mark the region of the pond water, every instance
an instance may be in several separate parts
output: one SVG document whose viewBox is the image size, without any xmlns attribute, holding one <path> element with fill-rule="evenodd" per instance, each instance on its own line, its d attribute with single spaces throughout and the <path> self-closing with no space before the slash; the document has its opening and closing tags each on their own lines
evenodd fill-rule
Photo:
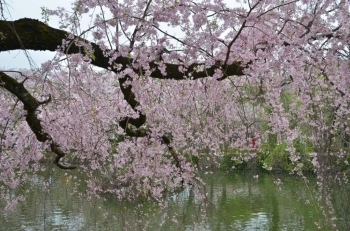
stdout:
<svg viewBox="0 0 350 231">
<path fill-rule="evenodd" d="M 79 191 L 84 188 L 74 187 L 74 177 L 62 174 L 58 176 L 50 178 L 50 192 L 44 191 L 39 179 L 33 183 L 35 186 L 33 190 L 27 192 L 25 202 L 20 202 L 15 212 L 6 216 L 0 215 L 0 230 L 240 230 L 331 230 L 324 228 L 318 229 L 317 224 L 323 225 L 324 218 L 316 200 L 317 189 L 316 188 L 315 177 L 309 175 L 307 184 L 303 179 L 285 174 L 270 174 L 230 173 L 215 172 L 203 174 L 203 178 L 206 185 L 207 200 L 198 200 L 192 191 L 187 189 L 179 193 L 167 196 L 166 205 L 159 207 L 155 202 L 120 202 L 109 196 L 102 196 L 98 199 L 79 196 Z"/>
</svg>

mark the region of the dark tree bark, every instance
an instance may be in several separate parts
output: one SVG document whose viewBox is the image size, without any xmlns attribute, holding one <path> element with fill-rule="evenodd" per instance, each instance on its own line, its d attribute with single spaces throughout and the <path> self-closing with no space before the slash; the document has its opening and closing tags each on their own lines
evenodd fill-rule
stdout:
<svg viewBox="0 0 350 231">
<path fill-rule="evenodd" d="M 41 51 L 41 50 L 56 51 L 58 47 L 62 44 L 62 40 L 67 38 L 68 32 L 53 28 L 37 20 L 26 18 L 13 21 L 6 21 L 0 20 L 0 31 L 1 35 L 0 44 L 0 51 L 6 51 L 22 49 Z M 166 64 L 166 75 L 164 76 L 157 67 L 156 62 L 151 62 L 150 67 L 155 69 L 151 74 L 152 78 L 183 80 L 189 80 L 188 76 L 191 76 L 191 80 L 213 76 L 218 67 L 222 69 L 224 73 L 224 77 L 235 75 L 243 75 L 243 68 L 240 62 L 236 62 L 230 65 L 221 66 L 218 64 L 199 72 L 196 72 L 196 67 L 201 64 L 192 64 L 185 69 L 188 69 L 184 72 L 179 71 L 180 64 Z M 94 43 L 90 43 L 94 51 L 95 60 L 91 60 L 91 64 L 105 69 L 112 68 L 111 70 L 118 72 L 109 65 L 109 57 L 105 57 L 102 50 Z M 121 56 L 115 60 L 115 63 L 122 65 L 123 69 L 130 66 L 130 63 L 133 63 L 133 59 Z M 68 54 L 79 53 L 84 53 L 85 51 L 73 43 L 70 45 L 68 50 L 64 50 L 63 52 Z M 74 39 L 81 40 L 78 36 Z M 135 70 L 138 72 L 141 70 Z"/>
</svg>

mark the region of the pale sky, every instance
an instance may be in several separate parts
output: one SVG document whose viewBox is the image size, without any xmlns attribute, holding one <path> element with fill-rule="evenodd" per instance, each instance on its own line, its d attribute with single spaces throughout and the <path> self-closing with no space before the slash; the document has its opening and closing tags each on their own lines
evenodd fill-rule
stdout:
<svg viewBox="0 0 350 231">
<path fill-rule="evenodd" d="M 42 20 L 41 11 L 41 7 L 46 7 L 50 9 L 55 9 L 59 6 L 63 6 L 70 9 L 71 0 L 12 0 L 4 0 L 7 4 L 7 8 L 5 8 L 5 15 L 7 16 L 7 20 L 15 20 L 26 17 L 35 19 Z M 19 68 L 29 68 L 30 66 L 28 60 L 23 51 L 19 51 L 4 52 L 0 52 L 0 69 Z M 29 51 L 30 56 L 39 68 L 41 63 L 50 59 L 54 56 L 54 52 L 34 51 Z M 57 23 L 54 17 L 51 17 L 49 23 L 50 26 L 57 27 Z"/>
</svg>

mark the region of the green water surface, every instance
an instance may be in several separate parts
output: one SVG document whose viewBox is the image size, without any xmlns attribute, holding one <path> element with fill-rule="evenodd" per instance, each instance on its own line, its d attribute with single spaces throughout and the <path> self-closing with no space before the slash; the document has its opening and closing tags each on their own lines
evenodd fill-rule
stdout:
<svg viewBox="0 0 350 231">
<path fill-rule="evenodd" d="M 181 192 L 167 195 L 165 199 L 165 205 L 160 206 L 154 202 L 141 201 L 133 202 L 121 202 L 110 196 L 103 196 L 96 198 L 84 196 L 79 192 L 85 190 L 82 184 L 78 186 L 74 176 L 65 174 L 52 175 L 46 182 L 50 183 L 48 192 L 44 189 L 41 179 L 34 179 L 31 183 L 33 189 L 26 192 L 26 200 L 19 203 L 16 211 L 6 216 L 1 215 L 0 222 L 0 230 L 224 230 L 310 230 L 331 230 L 324 227 L 325 220 L 317 200 L 317 192 L 315 176 L 308 176 L 307 180 L 286 174 L 268 174 L 264 173 L 252 174 L 248 172 L 235 172 L 231 173 L 211 172 L 201 174 L 206 186 L 203 190 L 207 195 L 205 199 L 199 199 L 193 191 L 188 188 Z M 319 229 L 317 224 L 322 225 Z"/>
</svg>

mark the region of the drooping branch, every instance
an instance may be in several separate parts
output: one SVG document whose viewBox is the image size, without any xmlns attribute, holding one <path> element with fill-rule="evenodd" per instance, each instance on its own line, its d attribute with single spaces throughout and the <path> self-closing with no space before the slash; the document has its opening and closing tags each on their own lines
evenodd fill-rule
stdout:
<svg viewBox="0 0 350 231">
<path fill-rule="evenodd" d="M 59 167 L 63 169 L 75 169 L 75 166 L 65 166 L 59 163 L 60 159 L 66 155 L 60 148 L 58 144 L 54 142 L 52 138 L 48 133 L 44 132 L 40 119 L 37 116 L 37 109 L 43 102 L 39 102 L 35 97 L 30 94 L 24 86 L 23 83 L 18 82 L 13 78 L 2 72 L 0 72 L 0 87 L 5 89 L 14 95 L 22 102 L 24 106 L 24 110 L 27 112 L 26 117 L 26 121 L 28 125 L 32 131 L 35 135 L 38 141 L 43 142 L 49 141 L 50 145 L 51 151 L 55 153 L 56 157 L 54 163 Z M 45 103 L 48 103 L 49 100 L 46 100 Z"/>
<path fill-rule="evenodd" d="M 175 162 L 175 166 L 180 170 L 181 173 L 183 170 L 180 161 L 178 157 L 179 156 L 178 154 L 171 144 L 172 142 L 172 135 L 168 133 L 165 133 L 161 138 L 165 144 L 166 144 L 171 155 Z"/>
<path fill-rule="evenodd" d="M 140 104 L 139 103 L 135 98 L 135 96 L 132 90 L 132 86 L 129 84 L 130 85 L 125 85 L 126 81 L 131 81 L 132 79 L 128 76 L 123 77 L 125 78 L 119 78 L 119 84 L 125 100 L 126 100 L 133 110 L 139 114 L 139 118 L 134 118 L 128 117 L 124 119 L 119 123 L 124 130 L 126 129 L 127 125 L 127 124 L 131 124 L 136 127 L 138 128 L 142 126 L 146 121 L 146 115 L 139 111 L 138 111 L 136 107 Z"/>
</svg>

